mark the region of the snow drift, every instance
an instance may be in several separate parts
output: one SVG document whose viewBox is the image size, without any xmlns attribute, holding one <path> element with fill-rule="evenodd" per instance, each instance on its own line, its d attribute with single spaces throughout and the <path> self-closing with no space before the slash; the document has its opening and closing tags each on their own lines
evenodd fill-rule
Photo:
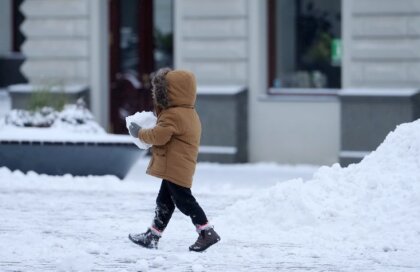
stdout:
<svg viewBox="0 0 420 272">
<path fill-rule="evenodd" d="M 331 167 L 322 167 L 314 174 L 313 179 L 305 182 L 300 179 L 279 183 L 272 188 L 259 191 L 247 199 L 239 201 L 227 209 L 224 214 L 216 219 L 215 225 L 226 226 L 228 236 L 233 239 L 251 233 L 259 233 L 268 240 L 280 236 L 283 241 L 305 244 L 311 243 L 320 250 L 327 244 L 331 247 L 331 241 L 336 241 L 341 249 L 346 245 L 353 249 L 373 248 L 387 252 L 405 249 L 420 242 L 420 119 L 415 122 L 401 125 L 387 136 L 385 140 L 378 148 L 359 163 L 342 169 L 337 163 Z"/>
</svg>

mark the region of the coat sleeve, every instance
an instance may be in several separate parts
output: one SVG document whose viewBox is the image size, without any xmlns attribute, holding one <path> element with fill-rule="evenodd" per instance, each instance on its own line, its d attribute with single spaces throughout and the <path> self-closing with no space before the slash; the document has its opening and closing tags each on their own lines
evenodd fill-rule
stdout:
<svg viewBox="0 0 420 272">
<path fill-rule="evenodd" d="M 173 135 L 178 133 L 178 129 L 176 120 L 176 116 L 170 112 L 164 112 L 159 119 L 155 127 L 150 129 L 141 129 L 139 133 L 139 137 L 141 141 L 145 142 L 145 143 L 157 146 L 165 145 L 169 141 Z"/>
</svg>

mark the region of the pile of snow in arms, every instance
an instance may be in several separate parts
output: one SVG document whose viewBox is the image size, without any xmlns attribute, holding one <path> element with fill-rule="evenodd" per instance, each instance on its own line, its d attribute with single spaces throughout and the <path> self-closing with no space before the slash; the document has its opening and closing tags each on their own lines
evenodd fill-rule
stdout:
<svg viewBox="0 0 420 272">
<path fill-rule="evenodd" d="M 126 124 L 127 130 L 128 130 L 131 123 L 134 123 L 138 125 L 142 128 L 144 129 L 148 129 L 152 128 L 156 125 L 157 119 L 155 115 L 151 112 L 141 111 L 143 112 L 138 112 L 130 116 L 126 117 Z M 137 137 L 132 137 L 132 139 L 133 143 L 137 145 L 140 149 L 147 149 L 151 147 L 153 145 L 147 144 L 142 141 Z"/>
<path fill-rule="evenodd" d="M 308 245 L 321 251 L 332 247 L 343 252 L 347 249 L 350 252 L 369 250 L 398 254 L 412 254 L 417 250 L 420 243 L 420 119 L 412 123 L 403 124 L 388 135 L 383 143 L 360 163 L 342 169 L 337 163 L 331 167 L 321 167 L 314 175 L 313 179 L 308 181 L 297 179 L 277 184 L 272 188 L 258 192 L 248 199 L 242 200 L 227 209 L 223 216 L 219 217 L 216 224 L 225 226 L 233 240 L 255 234 L 266 237 L 267 241 L 274 239 L 294 243 Z M 410 260 L 419 260 L 414 255 Z"/>
</svg>

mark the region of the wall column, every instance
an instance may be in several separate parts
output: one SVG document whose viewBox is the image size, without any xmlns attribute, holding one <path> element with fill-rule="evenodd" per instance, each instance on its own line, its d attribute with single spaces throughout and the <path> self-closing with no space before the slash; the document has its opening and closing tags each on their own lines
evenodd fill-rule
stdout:
<svg viewBox="0 0 420 272">
<path fill-rule="evenodd" d="M 90 33 L 91 31 L 90 40 L 90 91 L 91 109 L 98 122 L 107 130 L 109 127 L 109 33 L 108 26 L 109 22 L 108 17 L 108 1 L 98 0 L 90 0 Z"/>
</svg>

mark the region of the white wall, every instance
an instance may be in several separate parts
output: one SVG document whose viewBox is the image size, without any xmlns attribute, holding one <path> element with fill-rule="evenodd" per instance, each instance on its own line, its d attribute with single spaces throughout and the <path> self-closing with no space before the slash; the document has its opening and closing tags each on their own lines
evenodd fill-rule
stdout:
<svg viewBox="0 0 420 272">
<path fill-rule="evenodd" d="M 11 0 L 1 0 L 0 3 L 0 55 L 6 54 L 10 52 L 12 48 L 11 49 L 12 39 L 12 16 L 11 11 L 12 13 L 11 4 Z"/>
<path fill-rule="evenodd" d="M 337 162 L 339 150 L 340 116 L 340 105 L 337 100 L 325 101 L 317 101 L 317 98 L 311 101 L 298 101 L 302 99 L 291 101 L 273 101 L 272 97 L 267 100 L 252 101 L 251 106 L 252 107 L 251 124 L 251 161 L 275 161 L 288 164 L 299 164 L 303 163 L 307 164 L 330 165 Z"/>
<path fill-rule="evenodd" d="M 393 87 L 410 87 L 419 88 L 420 82 L 420 0 L 343 0 L 344 38 L 344 87 L 382 87 L 386 88 Z"/>
<path fill-rule="evenodd" d="M 175 0 L 175 66 L 178 68 L 184 68 L 193 70 L 196 73 L 198 84 L 230 84 L 247 85 L 248 79 L 248 10 L 247 6 L 248 0 Z"/>
<path fill-rule="evenodd" d="M 90 70 L 90 87 L 91 109 L 96 119 L 105 129 L 109 130 L 109 115 L 110 117 L 109 108 L 109 41 L 108 26 L 109 22 L 108 17 L 108 1 L 98 0 L 89 0 L 90 18 L 90 58 L 89 62 Z"/>
<path fill-rule="evenodd" d="M 89 1 L 83 0 L 25 0 L 20 8 L 26 18 L 20 29 L 26 37 L 22 47 L 22 52 L 25 56 L 26 60 L 21 68 L 22 72 L 31 84 L 79 84 L 88 85 L 90 73 L 89 68 L 89 34 L 90 36 L 89 19 L 90 14 L 89 7 Z"/>
</svg>

